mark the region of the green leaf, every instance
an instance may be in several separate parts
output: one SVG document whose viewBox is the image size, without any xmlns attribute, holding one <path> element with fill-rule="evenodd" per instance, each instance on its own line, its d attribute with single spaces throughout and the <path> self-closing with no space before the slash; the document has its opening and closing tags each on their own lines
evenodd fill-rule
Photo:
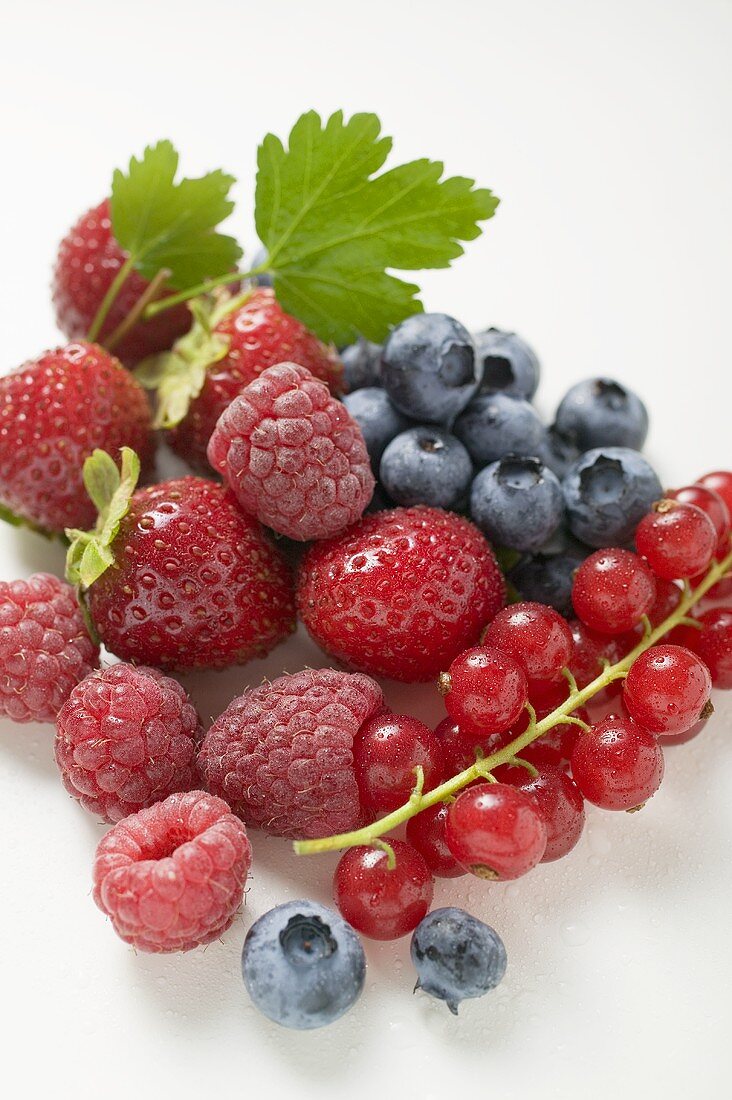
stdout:
<svg viewBox="0 0 732 1100">
<path fill-rule="evenodd" d="M 236 239 L 217 232 L 216 227 L 233 211 L 234 203 L 228 196 L 235 178 L 217 169 L 199 178 L 175 180 L 179 158 L 171 141 L 161 141 L 146 148 L 141 159 L 131 158 L 127 172 L 117 169 L 113 175 L 110 208 L 113 231 L 118 242 L 131 256 L 138 271 L 149 281 L 162 269 L 169 270 L 168 285 L 176 289 L 186 288 L 205 279 L 221 276 L 234 269 L 242 253 Z"/>
<path fill-rule="evenodd" d="M 67 528 L 66 535 L 70 543 L 66 560 L 66 575 L 69 582 L 84 589 L 90 587 L 114 562 L 114 555 L 111 548 L 138 482 L 140 473 L 140 464 L 137 453 L 125 446 L 121 450 L 121 466 L 119 471 L 110 455 L 98 448 L 85 461 L 83 469 L 84 484 L 98 511 L 97 522 L 93 531 L 88 532 Z"/>
<path fill-rule="evenodd" d="M 388 271 L 447 267 L 463 250 L 460 242 L 475 239 L 481 231 L 478 223 L 493 216 L 499 200 L 487 189 L 476 189 L 473 180 L 461 177 L 442 179 L 443 164 L 427 160 L 417 160 L 378 174 L 391 150 L 391 139 L 380 135 L 380 121 L 375 114 L 356 114 L 347 122 L 339 111 L 324 123 L 314 110 L 301 116 L 290 133 L 288 147 L 270 133 L 259 147 L 256 198 L 256 224 L 259 237 L 269 252 L 266 268 L 274 274 L 274 288 L 280 303 L 325 339 L 342 344 L 361 334 L 375 341 L 383 340 L 390 326 L 421 310 L 418 287 L 391 275 Z"/>
<path fill-rule="evenodd" d="M 239 307 L 250 296 L 248 291 L 234 297 L 227 295 L 192 300 L 189 305 L 195 321 L 189 332 L 177 341 L 171 351 L 148 357 L 133 372 L 144 389 L 156 391 L 157 403 L 154 427 L 169 429 L 174 427 L 184 419 L 192 402 L 202 391 L 208 368 L 225 357 L 229 350 L 230 339 L 214 332 L 215 325 L 229 312 Z"/>
</svg>

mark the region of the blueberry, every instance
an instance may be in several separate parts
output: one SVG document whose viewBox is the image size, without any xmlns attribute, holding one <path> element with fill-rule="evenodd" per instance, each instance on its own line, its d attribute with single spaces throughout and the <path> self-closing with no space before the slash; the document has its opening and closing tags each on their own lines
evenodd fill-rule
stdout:
<svg viewBox="0 0 732 1100">
<path fill-rule="evenodd" d="M 483 363 L 483 378 L 480 391 L 501 391 L 509 395 L 530 400 L 534 395 L 539 384 L 540 370 L 539 360 L 534 352 L 524 340 L 516 334 L 495 328 L 490 328 L 474 335 L 478 353 Z"/>
<path fill-rule="evenodd" d="M 409 421 L 393 405 L 383 389 L 375 387 L 365 387 L 345 396 L 343 402 L 351 416 L 355 419 L 361 429 L 374 470 L 378 472 L 378 466 L 386 446 L 400 433 L 405 431 L 409 425 Z"/>
<path fill-rule="evenodd" d="M 614 380 L 607 378 L 591 378 L 578 383 L 569 390 L 562 400 L 557 410 L 555 422 L 558 430 L 576 442 L 581 451 L 602 447 L 625 447 L 638 450 L 642 448 L 648 432 L 648 415 L 645 405 L 637 395 Z"/>
<path fill-rule="evenodd" d="M 258 919 L 247 933 L 242 954 L 242 969 L 245 985 L 255 1005 L 263 1014 L 282 1026 L 302 1030 L 320 1027 L 335 1021 L 353 1005 L 362 992 L 365 976 L 365 956 L 360 940 L 350 925 L 336 911 L 312 901 L 300 900 L 279 905 Z"/>
<path fill-rule="evenodd" d="M 591 449 L 573 464 L 562 483 L 570 529 L 579 540 L 593 547 L 622 546 L 631 540 L 636 526 L 640 520 L 663 494 L 659 479 L 649 463 L 637 451 L 619 447 Z"/>
<path fill-rule="evenodd" d="M 524 559 L 508 572 L 508 579 L 523 599 L 549 605 L 567 618 L 573 615 L 572 592 L 574 572 L 583 560 L 581 555 L 576 556 L 563 554 L 547 555 L 540 553 Z"/>
<path fill-rule="evenodd" d="M 465 445 L 477 465 L 484 466 L 512 453 L 529 455 L 538 453 L 544 434 L 544 427 L 536 411 L 527 401 L 498 392 L 479 394 L 455 423 L 454 432 Z"/>
<path fill-rule="evenodd" d="M 507 957 L 503 941 L 494 929 L 461 909 L 453 907 L 435 909 L 427 915 L 416 928 L 411 939 L 410 955 L 418 975 L 417 986 L 430 995 L 445 1002 L 452 1013 L 456 1015 L 461 1001 L 482 996 L 500 983 L 506 971 Z"/>
<path fill-rule="evenodd" d="M 253 285 L 261 287 L 272 287 L 274 280 L 272 274 L 268 273 L 264 273 L 259 275 L 252 277 L 250 281 Z M 253 270 L 267 259 L 267 251 L 264 247 L 260 245 L 253 255 L 249 265 L 249 269 Z"/>
<path fill-rule="evenodd" d="M 556 475 L 561 482 L 571 465 L 579 458 L 581 452 L 572 440 L 557 430 L 556 425 L 547 428 L 538 447 L 537 454 L 541 459 Z"/>
<path fill-rule="evenodd" d="M 450 425 L 475 394 L 482 378 L 482 365 L 472 338 L 466 329 L 453 318 L 441 313 L 421 313 L 408 318 L 392 331 L 384 346 L 382 357 L 382 382 L 391 399 L 401 411 L 420 422 Z"/>
<path fill-rule="evenodd" d="M 452 508 L 463 499 L 469 487 L 473 472 L 471 459 L 463 444 L 451 434 L 439 428 L 430 426 L 418 426 L 400 434 L 388 444 L 381 459 L 379 478 L 389 496 L 398 504 L 408 506 L 421 503 L 444 508 Z"/>
<path fill-rule="evenodd" d="M 348 392 L 352 392 L 365 387 L 372 387 L 380 385 L 382 347 L 361 337 L 353 344 L 341 350 L 340 356 L 344 369 L 344 378 Z"/>
<path fill-rule="evenodd" d="M 562 521 L 564 506 L 561 486 L 555 475 L 536 458 L 511 455 L 489 466 L 478 474 L 471 487 L 470 510 L 472 519 L 488 538 L 500 545 L 524 552 L 536 552 L 550 538 Z"/>
</svg>

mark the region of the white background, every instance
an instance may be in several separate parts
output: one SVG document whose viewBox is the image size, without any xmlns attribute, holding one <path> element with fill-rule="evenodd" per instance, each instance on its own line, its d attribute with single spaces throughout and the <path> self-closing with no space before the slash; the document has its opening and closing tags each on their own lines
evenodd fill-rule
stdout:
<svg viewBox="0 0 732 1100">
<path fill-rule="evenodd" d="M 548 413 L 571 381 L 604 372 L 635 386 L 649 402 L 653 424 L 648 450 L 666 483 L 692 480 L 706 469 L 730 465 L 730 378 L 732 7 L 727 0 L 572 2 L 287 2 L 128 0 L 116 3 L 1 1 L 0 64 L 4 164 L 0 178 L 3 283 L 0 370 L 9 370 L 57 340 L 49 304 L 49 270 L 57 241 L 81 211 L 105 195 L 112 168 L 159 136 L 175 139 L 188 173 L 220 165 L 238 174 L 241 209 L 234 231 L 250 240 L 255 145 L 268 129 L 283 135 L 302 109 L 377 109 L 401 159 L 430 155 L 492 187 L 503 199 L 498 215 L 453 271 L 424 276 L 425 303 L 476 325 L 512 326 L 536 345 L 545 367 L 539 402 Z M 720 699 L 717 716 L 699 741 L 667 752 L 667 778 L 660 794 L 637 816 L 591 814 L 586 834 L 573 856 L 506 886 L 464 881 L 439 884 L 436 902 L 464 904 L 502 932 L 510 954 L 506 982 L 493 996 L 465 1005 L 458 1020 L 422 995 L 413 997 L 407 943 L 370 947 L 366 993 L 353 1013 L 323 1033 L 286 1033 L 257 1016 L 237 972 L 241 943 L 251 920 L 279 901 L 305 894 L 328 900 L 333 858 L 298 862 L 283 843 L 254 836 L 255 866 L 244 914 L 220 944 L 177 958 L 134 956 L 90 901 L 90 862 L 102 829 L 64 795 L 51 758 L 52 730 L 3 724 L 0 732 L 2 1079 L 11 1096 L 139 1097 L 220 1095 L 330 1097 L 485 1095 L 500 1098 L 729 1096 L 730 862 L 732 831 L 730 704 Z M 263 674 L 325 662 L 309 643 L 295 640 L 262 664 L 190 682 L 207 719 Z M 62 565 L 40 539 L 3 531 L 0 575 L 8 578 Z M 393 704 L 435 721 L 440 710 L 429 689 L 386 689 Z"/>
</svg>

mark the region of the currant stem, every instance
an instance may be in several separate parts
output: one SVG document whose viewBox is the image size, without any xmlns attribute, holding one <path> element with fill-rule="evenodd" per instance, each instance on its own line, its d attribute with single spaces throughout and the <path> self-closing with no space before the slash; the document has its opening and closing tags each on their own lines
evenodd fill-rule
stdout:
<svg viewBox="0 0 732 1100">
<path fill-rule="evenodd" d="M 96 341 L 111 308 L 128 276 L 132 272 L 134 265 L 134 256 L 129 256 L 119 269 L 101 303 L 87 334 L 87 340 L 92 342 Z"/>
<path fill-rule="evenodd" d="M 680 604 L 659 626 L 647 633 L 623 659 L 613 665 L 606 662 L 600 674 L 583 688 L 571 692 L 567 699 L 539 722 L 531 705 L 527 704 L 531 718 L 527 730 L 498 751 L 482 759 L 437 787 L 416 797 L 415 792 L 403 806 L 361 829 L 324 838 L 294 842 L 294 851 L 300 855 L 307 855 L 359 845 L 373 845 L 374 841 L 393 830 L 423 810 L 447 800 L 476 779 L 494 779 L 489 773 L 501 765 L 509 763 L 527 746 L 557 725 L 576 720 L 572 718 L 572 712 L 583 705 L 616 680 L 624 679 L 635 660 L 684 620 L 693 606 L 732 568 L 732 551 L 724 559 L 711 567 L 704 578 L 694 591 L 687 583 Z"/>
<path fill-rule="evenodd" d="M 249 279 L 269 271 L 268 264 L 262 264 L 246 272 L 230 272 L 218 277 L 204 281 L 192 287 L 151 303 L 144 309 L 143 320 L 148 320 L 169 309 L 192 298 L 209 293 L 218 287 Z"/>
</svg>

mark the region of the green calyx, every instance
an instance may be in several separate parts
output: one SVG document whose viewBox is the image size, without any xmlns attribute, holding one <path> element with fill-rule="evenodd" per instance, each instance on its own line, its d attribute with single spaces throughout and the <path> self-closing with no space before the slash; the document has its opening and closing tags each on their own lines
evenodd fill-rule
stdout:
<svg viewBox="0 0 732 1100">
<path fill-rule="evenodd" d="M 202 391 L 208 369 L 225 357 L 229 349 L 229 339 L 216 333 L 215 329 L 224 317 L 244 303 L 249 296 L 249 291 L 233 297 L 227 294 L 197 298 L 188 303 L 193 317 L 193 324 L 188 333 L 177 341 L 171 350 L 145 359 L 135 370 L 135 376 L 140 384 L 157 395 L 157 405 L 154 428 L 173 429 L 185 418 L 192 402 Z"/>
<path fill-rule="evenodd" d="M 66 535 L 70 542 L 66 562 L 66 575 L 69 583 L 86 590 L 115 562 L 111 547 L 118 532 L 120 524 L 127 512 L 140 475 L 140 462 L 136 452 L 124 446 L 121 450 L 121 463 L 119 469 L 110 455 L 98 448 L 86 459 L 83 469 L 83 479 L 86 490 L 98 510 L 98 517 L 94 530 L 87 532 L 67 528 Z"/>
</svg>

